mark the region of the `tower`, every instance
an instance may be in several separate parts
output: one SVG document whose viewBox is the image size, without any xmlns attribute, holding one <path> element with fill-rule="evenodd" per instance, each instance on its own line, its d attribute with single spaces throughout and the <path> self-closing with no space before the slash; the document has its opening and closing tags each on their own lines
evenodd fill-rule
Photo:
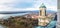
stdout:
<svg viewBox="0 0 60 28">
<path fill-rule="evenodd" d="M 39 16 L 38 21 L 38 25 L 45 26 L 47 24 L 45 24 L 46 12 L 46 6 L 44 4 L 43 2 L 39 8 Z"/>
<path fill-rule="evenodd" d="M 38 8 L 40 9 L 39 14 L 41 16 L 46 16 L 46 7 L 43 2 L 42 5 Z"/>
<path fill-rule="evenodd" d="M 47 26 L 51 21 L 52 20 L 54 19 L 52 17 L 51 14 L 47 16 L 46 15 L 46 7 L 43 2 L 39 8 L 39 12 L 38 23 L 39 26 Z M 53 17 L 54 17 L 54 16 L 53 15 Z"/>
</svg>

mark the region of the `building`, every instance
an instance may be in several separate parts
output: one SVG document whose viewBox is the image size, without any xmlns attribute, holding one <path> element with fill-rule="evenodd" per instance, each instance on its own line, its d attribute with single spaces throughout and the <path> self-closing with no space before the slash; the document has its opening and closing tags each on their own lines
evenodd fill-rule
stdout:
<svg viewBox="0 0 60 28">
<path fill-rule="evenodd" d="M 39 15 L 42 16 L 46 16 L 46 7 L 43 2 L 42 4 L 39 8 L 40 12 L 39 10 Z"/>
<path fill-rule="evenodd" d="M 49 23 L 52 19 L 50 18 L 52 18 L 50 13 L 50 15 L 46 15 L 46 7 L 43 2 L 42 4 L 39 8 L 40 11 L 39 12 L 38 23 L 39 26 L 46 26 L 48 23 L 49 25 Z"/>
<path fill-rule="evenodd" d="M 35 20 L 39 19 L 38 20 L 38 25 L 41 26 L 45 26 L 50 23 L 48 22 L 51 22 L 52 18 L 53 20 L 54 15 L 46 13 L 46 7 L 43 2 L 39 8 L 39 13 L 37 14 L 29 14 L 24 17 L 29 18 L 31 18 Z"/>
</svg>

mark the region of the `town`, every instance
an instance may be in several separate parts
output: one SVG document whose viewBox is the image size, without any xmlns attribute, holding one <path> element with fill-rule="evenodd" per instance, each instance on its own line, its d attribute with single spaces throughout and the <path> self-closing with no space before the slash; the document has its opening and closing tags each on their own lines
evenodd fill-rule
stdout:
<svg viewBox="0 0 60 28">
<path fill-rule="evenodd" d="M 14 16 L 16 17 L 11 16 L 7 19 L 0 19 L 0 24 L 5 26 L 9 28 L 34 28 L 34 26 L 46 26 L 53 20 L 55 20 L 56 13 L 50 14 L 46 13 L 46 7 L 43 2 L 42 4 L 39 8 L 39 13 L 38 14 L 34 13 L 24 15 L 20 16 Z"/>
</svg>

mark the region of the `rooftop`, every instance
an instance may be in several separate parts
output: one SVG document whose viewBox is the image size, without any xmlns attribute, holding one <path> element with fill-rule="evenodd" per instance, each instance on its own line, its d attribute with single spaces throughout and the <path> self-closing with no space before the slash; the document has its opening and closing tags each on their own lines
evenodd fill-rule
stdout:
<svg viewBox="0 0 60 28">
<path fill-rule="evenodd" d="M 46 6 L 44 4 L 43 2 L 39 8 L 46 8 Z"/>
</svg>

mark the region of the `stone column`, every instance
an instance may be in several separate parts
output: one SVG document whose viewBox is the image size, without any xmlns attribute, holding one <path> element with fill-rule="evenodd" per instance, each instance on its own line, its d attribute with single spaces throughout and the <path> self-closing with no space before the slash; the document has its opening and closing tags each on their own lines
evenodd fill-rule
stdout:
<svg viewBox="0 0 60 28">
<path fill-rule="evenodd" d="M 58 15 L 57 18 L 56 28 L 60 28 L 60 8 L 57 14 Z"/>
<path fill-rule="evenodd" d="M 56 28 L 60 28 L 60 0 L 57 0 L 57 12 L 58 10 L 57 15 L 57 19 Z"/>
</svg>

